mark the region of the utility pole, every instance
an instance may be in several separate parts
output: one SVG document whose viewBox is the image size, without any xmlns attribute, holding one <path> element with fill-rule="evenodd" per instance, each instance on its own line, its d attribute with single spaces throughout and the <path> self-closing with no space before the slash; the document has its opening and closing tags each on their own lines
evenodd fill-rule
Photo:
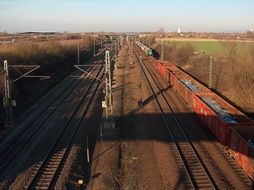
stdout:
<svg viewBox="0 0 254 190">
<path fill-rule="evenodd" d="M 23 78 L 34 78 L 49 79 L 50 77 L 51 76 L 30 75 L 30 74 L 41 66 L 37 65 L 9 65 L 7 61 L 8 60 L 4 60 L 4 102 L 3 100 L 6 115 L 6 119 L 5 123 L 8 128 L 8 126 L 12 126 L 14 125 L 13 120 L 14 122 L 13 106 L 17 106 L 16 105 L 15 101 L 13 101 L 11 96 L 10 79 L 9 70 L 10 66 L 12 68 L 20 74 L 22 76 L 20 76 L 12 81 L 14 83 L 20 79 Z M 22 72 L 18 70 L 20 68 L 26 68 L 31 69 L 23 74 L 22 73 Z"/>
<path fill-rule="evenodd" d="M 90 157 L 89 144 L 89 139 L 87 135 L 86 140 L 86 148 L 87 160 L 88 164 L 90 161 Z"/>
<path fill-rule="evenodd" d="M 77 64 L 81 63 L 80 62 L 80 46 L 78 41 L 77 48 Z"/>
<path fill-rule="evenodd" d="M 106 92 L 105 96 L 106 110 L 106 119 L 107 119 L 111 116 L 112 116 L 113 111 L 112 96 L 112 80 L 111 71 L 110 56 L 109 51 L 106 51 L 105 54 L 105 74 Z"/>
<path fill-rule="evenodd" d="M 94 58 L 95 56 L 95 50 L 96 52 L 95 47 L 95 37 L 94 40 Z"/>
<path fill-rule="evenodd" d="M 143 77 L 142 66 L 143 65 L 139 64 L 140 68 L 139 78 L 139 82 L 138 86 L 140 91 L 140 100 L 139 98 L 138 105 L 139 107 L 143 107 L 142 91 L 142 81 Z M 139 59 L 142 60 L 142 59 L 141 55 Z"/>
<path fill-rule="evenodd" d="M 117 59 L 118 51 L 118 39 L 117 37 L 115 46 L 116 52 L 115 50 L 116 57 Z"/>
<path fill-rule="evenodd" d="M 117 52 L 117 57 L 118 57 L 120 49 L 120 40 L 119 39 L 120 37 L 118 35 L 117 39 L 117 43 L 116 47 L 117 49 L 116 54 Z"/>
<path fill-rule="evenodd" d="M 209 88 L 212 89 L 212 82 L 213 78 L 212 80 L 213 66 L 213 58 L 214 57 L 210 56 L 209 69 Z"/>
<path fill-rule="evenodd" d="M 105 99 L 102 103 L 102 107 L 106 109 L 105 110 L 103 120 L 103 124 L 101 124 L 100 129 L 100 137 L 102 143 L 103 132 L 103 128 L 115 128 L 115 124 L 113 116 L 113 107 L 112 88 L 112 78 L 111 71 L 110 56 L 109 51 L 105 51 L 105 90 Z"/>
<path fill-rule="evenodd" d="M 11 90 L 10 85 L 9 70 L 9 66 L 7 60 L 4 60 L 4 105 L 6 116 L 6 125 L 11 125 L 11 123 L 13 120 L 14 119 L 12 105 Z"/>
<path fill-rule="evenodd" d="M 164 47 L 163 38 L 161 41 L 161 60 L 164 60 Z"/>
</svg>

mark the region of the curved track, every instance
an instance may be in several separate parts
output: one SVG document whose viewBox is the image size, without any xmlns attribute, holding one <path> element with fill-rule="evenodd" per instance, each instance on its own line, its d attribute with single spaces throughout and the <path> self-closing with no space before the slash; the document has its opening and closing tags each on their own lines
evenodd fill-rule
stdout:
<svg viewBox="0 0 254 190">
<path fill-rule="evenodd" d="M 162 92 L 154 77 L 142 60 L 139 56 L 135 50 L 135 53 L 140 63 L 141 68 L 149 88 L 152 93 L 165 125 L 169 133 L 170 139 L 173 143 L 170 143 L 178 164 L 180 170 L 184 175 L 183 179 L 184 179 L 187 188 L 196 189 L 216 189 L 215 185 L 209 174 L 209 173 L 199 157 L 192 144 L 186 135 L 174 112 L 167 99 Z M 170 116 L 166 115 L 164 109 L 162 105 L 166 104 L 168 109 L 171 111 Z M 174 127 L 169 125 L 169 120 L 175 122 Z M 158 91 L 158 93 L 155 92 Z"/>
</svg>

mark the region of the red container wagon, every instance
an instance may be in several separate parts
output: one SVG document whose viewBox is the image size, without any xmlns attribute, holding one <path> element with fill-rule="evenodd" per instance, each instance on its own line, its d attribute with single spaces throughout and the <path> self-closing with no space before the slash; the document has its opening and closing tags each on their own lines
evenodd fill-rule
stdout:
<svg viewBox="0 0 254 190">
<path fill-rule="evenodd" d="M 149 61 L 154 64 L 158 63 L 157 62 L 157 61 L 154 57 L 150 56 L 148 57 L 148 61 Z"/>
<path fill-rule="evenodd" d="M 168 61 L 164 61 L 158 60 L 157 63 L 157 68 L 159 72 L 166 80 L 170 82 L 170 75 L 174 73 L 171 72 L 176 72 L 181 70 L 174 64 Z"/>
<path fill-rule="evenodd" d="M 171 72 L 181 71 L 180 70 L 175 64 L 174 64 L 170 62 L 167 62 L 166 65 L 167 69 Z"/>
<path fill-rule="evenodd" d="M 199 94 L 195 94 L 193 97 L 193 105 L 195 113 L 197 114 L 203 124 L 207 126 L 215 135 L 223 145 L 228 146 L 229 144 L 229 129 L 234 126 L 244 127 L 247 126 L 254 126 L 254 121 L 248 117 L 240 111 L 233 106 L 217 95 L 213 93 L 201 93 Z"/>
<path fill-rule="evenodd" d="M 180 83 L 179 78 L 182 78 L 185 74 L 185 72 L 179 69 L 174 71 L 173 71 L 169 74 L 171 74 L 170 77 L 170 82 L 176 92 L 177 91 L 179 93 L 180 93 L 179 91 L 179 87 Z"/>
<path fill-rule="evenodd" d="M 181 75 L 176 75 L 177 79 L 178 79 L 176 87 L 177 88 L 176 90 L 189 105 L 193 106 L 193 95 L 199 93 L 211 93 L 211 90 L 207 87 L 196 80 L 192 77 L 186 73 L 181 73 Z"/>
<path fill-rule="evenodd" d="M 169 79 L 169 81 L 175 91 L 175 84 L 178 79 L 177 79 L 176 75 L 172 72 L 170 72 Z"/>
<path fill-rule="evenodd" d="M 254 127 L 252 126 L 247 126 L 245 127 L 232 127 L 229 132 L 231 133 L 229 135 L 230 137 L 229 152 L 232 157 L 237 161 L 240 166 L 254 182 Z"/>
<path fill-rule="evenodd" d="M 156 68 L 158 71 L 158 73 L 161 66 L 160 62 L 158 60 L 156 63 Z"/>
<path fill-rule="evenodd" d="M 179 71 L 180 69 L 174 64 L 168 61 L 156 60 L 158 65 L 159 64 L 160 64 L 166 67 L 166 69 L 167 69 L 172 72 Z"/>
<path fill-rule="evenodd" d="M 163 78 L 167 79 L 168 77 L 168 71 L 166 66 L 163 62 L 159 61 L 157 61 L 157 69 L 160 74 L 160 76 L 161 74 Z"/>
<path fill-rule="evenodd" d="M 176 65 L 172 63 L 167 61 L 168 62 L 164 62 L 165 66 L 166 64 L 167 71 L 166 76 L 166 80 L 171 83 L 171 80 L 169 79 L 173 78 L 171 76 L 172 74 L 174 78 L 175 74 L 173 74 L 181 71 Z"/>
</svg>

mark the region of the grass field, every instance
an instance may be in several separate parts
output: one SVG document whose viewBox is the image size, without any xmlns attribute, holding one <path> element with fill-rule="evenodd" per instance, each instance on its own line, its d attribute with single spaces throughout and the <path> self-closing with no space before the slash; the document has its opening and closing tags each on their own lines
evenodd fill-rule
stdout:
<svg viewBox="0 0 254 190">
<path fill-rule="evenodd" d="M 226 51 L 227 42 L 228 43 L 236 43 L 238 49 L 246 49 L 247 46 L 252 45 L 254 44 L 254 42 L 248 42 L 234 41 L 230 42 L 226 41 L 210 40 L 199 40 L 195 41 L 195 39 L 191 40 L 185 39 L 187 40 L 182 39 L 180 40 L 172 39 L 173 40 L 169 39 L 170 40 L 165 40 L 164 44 L 165 43 L 170 44 L 175 44 L 178 46 L 183 46 L 187 44 L 189 44 L 194 47 L 195 51 L 199 53 L 203 53 L 215 55 L 223 55 Z"/>
</svg>

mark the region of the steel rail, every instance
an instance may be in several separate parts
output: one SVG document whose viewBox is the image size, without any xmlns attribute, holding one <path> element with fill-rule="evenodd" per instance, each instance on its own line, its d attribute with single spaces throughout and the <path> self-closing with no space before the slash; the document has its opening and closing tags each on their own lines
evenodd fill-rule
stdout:
<svg viewBox="0 0 254 190">
<path fill-rule="evenodd" d="M 65 99 L 68 95 L 69 96 L 72 91 L 75 87 L 79 85 L 82 80 L 81 78 L 80 80 L 71 82 L 69 86 L 60 91 L 63 92 L 67 89 L 69 91 L 63 97 L 63 93 L 59 93 L 51 102 L 51 104 L 48 104 L 38 116 L 34 118 L 33 119 L 25 128 L 14 137 L 12 139 L 1 151 L 0 156 L 0 176 L 6 168 L 16 156 L 22 149 L 31 139 L 39 130 L 43 125 L 49 118 L 54 111 L 58 108 Z M 35 127 L 31 129 L 32 124 L 40 118 L 41 118 L 43 113 L 45 113 L 46 111 L 46 116 L 41 122 L 40 120 L 40 124 Z M 59 100 L 60 99 L 56 106 L 53 107 L 53 109 L 49 109 L 52 104 Z M 90 70 L 94 70 L 96 69 L 90 68 Z"/>
<path fill-rule="evenodd" d="M 162 116 L 164 122 L 170 135 L 170 136 L 174 143 L 177 148 L 178 153 L 181 158 L 182 163 L 184 163 L 184 167 L 187 173 L 188 177 L 188 178 L 191 182 L 192 188 L 195 189 L 203 188 L 212 189 L 216 189 L 214 184 L 210 177 L 209 173 L 205 167 L 197 153 L 192 144 L 186 135 L 181 125 L 177 119 L 175 114 L 167 99 L 161 90 L 155 79 L 151 73 L 148 68 L 140 58 L 137 53 L 135 49 L 134 51 L 140 63 L 141 68 L 152 92 Z M 159 91 L 159 94 L 161 94 L 164 100 L 168 106 L 172 114 L 174 120 L 182 134 L 186 142 L 187 143 L 182 143 L 178 142 L 170 127 L 163 110 L 157 97 L 157 96 L 145 71 L 145 69 L 146 69 Z M 191 163 L 189 160 L 195 161 L 195 163 Z M 202 182 L 203 183 L 199 183 L 198 180 Z"/>
<path fill-rule="evenodd" d="M 59 169 L 59 167 L 65 156 L 66 158 L 67 151 L 70 147 L 72 141 L 80 125 L 80 123 L 85 114 L 86 114 L 93 99 L 101 82 L 97 82 L 96 87 L 92 94 L 89 101 L 86 102 L 86 107 L 80 109 L 84 109 L 84 111 L 81 118 L 80 118 L 75 126 L 70 125 L 71 120 L 74 118 L 75 114 L 79 111 L 80 107 L 86 98 L 89 94 L 90 91 L 96 82 L 95 77 L 87 89 L 78 105 L 75 109 L 71 116 L 62 130 L 56 139 L 51 148 L 43 160 L 33 173 L 28 183 L 24 188 L 25 189 L 48 189 L 50 186 L 52 182 L 55 175 Z M 101 69 L 96 75 L 98 78 L 99 74 L 101 79 L 103 76 L 103 70 L 101 65 Z M 65 140 L 69 138 L 69 142 Z"/>
</svg>

